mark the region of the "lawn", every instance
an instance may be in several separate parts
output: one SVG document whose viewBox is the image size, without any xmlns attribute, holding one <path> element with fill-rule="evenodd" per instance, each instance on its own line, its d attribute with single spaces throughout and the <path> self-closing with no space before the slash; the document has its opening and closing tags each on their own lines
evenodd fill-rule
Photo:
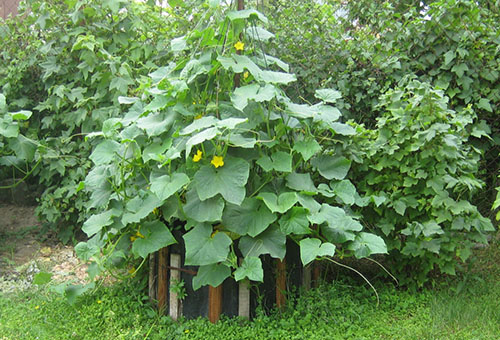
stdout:
<svg viewBox="0 0 500 340">
<path fill-rule="evenodd" d="M 98 288 L 93 293 L 84 295 L 76 304 L 72 305 L 46 287 L 0 296 L 0 340 L 37 339 L 250 339 L 415 339 L 497 340 L 500 332 L 500 243 L 497 239 L 488 248 L 477 250 L 476 255 L 465 270 L 455 278 L 440 278 L 434 287 L 415 292 L 399 289 L 390 284 L 376 284 L 381 299 L 378 307 L 373 291 L 359 281 L 349 278 L 328 283 L 304 293 L 299 298 L 289 302 L 287 309 L 266 314 L 260 311 L 252 321 L 235 318 L 224 318 L 214 326 L 205 319 L 172 321 L 167 317 L 160 316 L 150 305 L 146 296 L 138 288 L 138 282 Z"/>
</svg>

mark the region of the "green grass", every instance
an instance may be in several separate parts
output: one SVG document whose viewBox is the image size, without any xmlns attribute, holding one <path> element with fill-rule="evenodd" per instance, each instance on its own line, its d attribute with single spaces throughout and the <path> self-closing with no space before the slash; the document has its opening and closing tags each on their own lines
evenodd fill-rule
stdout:
<svg viewBox="0 0 500 340">
<path fill-rule="evenodd" d="M 122 284 L 111 287 L 101 287 L 93 295 L 85 295 L 73 306 L 55 294 L 43 289 L 12 295 L 0 295 L 0 340 L 42 339 L 163 339 L 247 339 L 251 340 L 292 339 L 357 339 L 471 340 L 475 339 L 496 340 L 500 339 L 500 244 L 497 242 L 479 255 L 467 273 L 455 279 L 442 282 L 439 287 L 416 293 L 397 289 L 391 285 L 379 286 L 380 306 L 376 307 L 376 299 L 372 291 L 352 280 L 338 281 L 304 293 L 283 312 L 274 311 L 270 316 L 259 313 L 252 322 L 237 318 L 224 318 L 214 326 L 204 319 L 173 322 L 168 317 L 159 317 L 148 304 L 146 298 L 131 285 Z"/>
</svg>

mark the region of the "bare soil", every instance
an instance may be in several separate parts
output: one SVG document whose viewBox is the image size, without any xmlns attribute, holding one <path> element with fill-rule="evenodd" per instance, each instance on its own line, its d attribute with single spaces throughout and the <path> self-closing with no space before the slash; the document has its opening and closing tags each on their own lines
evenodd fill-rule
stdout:
<svg viewBox="0 0 500 340">
<path fill-rule="evenodd" d="M 57 241 L 55 237 L 40 233 L 42 227 L 35 214 L 35 207 L 7 204 L 1 203 L 0 208 L 0 292 L 26 288 L 30 287 L 35 274 L 41 271 L 52 273 L 52 279 L 57 282 L 68 281 L 81 283 L 87 279 L 87 266 L 76 257 L 72 246 L 64 245 Z"/>
</svg>

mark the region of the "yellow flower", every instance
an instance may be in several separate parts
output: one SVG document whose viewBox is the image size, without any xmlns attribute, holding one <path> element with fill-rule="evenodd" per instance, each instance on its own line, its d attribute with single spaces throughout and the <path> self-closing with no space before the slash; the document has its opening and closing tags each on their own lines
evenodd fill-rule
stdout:
<svg viewBox="0 0 500 340">
<path fill-rule="evenodd" d="M 211 162 L 211 163 L 215 168 L 222 167 L 224 164 L 223 157 L 221 156 L 214 156 Z"/>
<path fill-rule="evenodd" d="M 240 41 L 238 41 L 234 46 L 237 51 L 243 51 L 244 47 L 244 43 Z"/>
<path fill-rule="evenodd" d="M 145 238 L 144 235 L 141 234 L 140 231 L 137 231 L 135 235 L 136 237 L 141 238 Z"/>
<path fill-rule="evenodd" d="M 41 307 L 38 305 L 34 307 L 35 309 L 36 310 L 37 310 Z"/>
<path fill-rule="evenodd" d="M 138 237 L 132 236 L 130 238 L 131 243 L 132 242 L 134 242 L 137 238 Z"/>
<path fill-rule="evenodd" d="M 202 156 L 202 154 L 203 154 L 201 150 L 197 150 L 197 152 L 193 157 L 193 161 L 195 162 L 199 162 L 201 160 Z"/>
<path fill-rule="evenodd" d="M 184 332 L 185 334 L 186 332 L 186 334 L 190 332 L 189 328 L 188 330 L 187 328 Z"/>
<path fill-rule="evenodd" d="M 194 120 L 197 120 L 202 118 L 203 116 L 203 114 L 201 113 L 197 115 L 194 117 Z"/>
<path fill-rule="evenodd" d="M 128 271 L 129 274 L 134 274 L 136 270 L 135 269 L 134 267 L 131 267 Z"/>
<path fill-rule="evenodd" d="M 97 300 L 97 303 L 100 304 L 103 302 L 101 300 Z"/>
<path fill-rule="evenodd" d="M 243 78 L 246 80 L 249 76 L 249 72 L 247 71 L 245 71 L 243 75 Z"/>
</svg>

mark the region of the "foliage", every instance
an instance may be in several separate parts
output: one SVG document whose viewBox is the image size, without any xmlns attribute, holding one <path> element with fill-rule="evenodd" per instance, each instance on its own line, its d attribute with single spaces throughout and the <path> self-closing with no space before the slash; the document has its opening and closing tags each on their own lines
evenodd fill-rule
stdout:
<svg viewBox="0 0 500 340">
<path fill-rule="evenodd" d="M 443 91 L 434 89 L 427 83 L 405 79 L 399 88 L 389 91 L 380 98 L 380 107 L 386 110 L 377 121 L 376 130 L 367 131 L 369 142 L 364 139 L 360 141 L 365 147 L 367 158 L 354 181 L 365 195 L 378 198 L 362 212 L 364 220 L 372 224 L 385 239 L 394 268 L 398 273 L 403 284 L 421 284 L 425 282 L 430 271 L 438 267 L 441 272 L 455 275 L 456 257 L 464 261 L 470 256 L 473 245 L 478 242 L 487 244 L 486 233 L 494 230 L 490 220 L 482 216 L 471 202 L 472 194 L 482 187 L 481 181 L 476 178 L 481 153 L 469 143 L 470 133 L 468 128 L 475 118 L 470 107 L 459 112 L 449 109 L 448 98 L 444 96 Z"/>
<path fill-rule="evenodd" d="M 281 259 L 286 255 L 286 238 L 299 244 L 303 265 L 325 256 L 353 256 L 360 258 L 386 253 L 388 245 L 400 275 L 410 266 L 420 269 L 416 282 L 422 284 L 433 267 L 454 274 L 455 258 L 468 259 L 472 242 L 483 242 L 491 225 L 470 202 L 484 182 L 477 179 L 478 165 L 490 160 L 498 143 L 498 122 L 496 114 L 500 95 L 498 61 L 498 11 L 466 0 L 433 2 L 423 7 L 414 1 L 374 2 L 362 13 L 358 2 L 320 4 L 299 0 L 300 11 L 280 1 L 268 2 L 266 9 L 275 8 L 277 37 L 266 29 L 269 19 L 255 8 L 238 11 L 219 1 L 192 2 L 170 1 L 167 8 L 131 1 L 66 1 L 48 2 L 32 0 L 22 18 L 0 25 L 0 128 L 1 164 L 16 167 L 20 178 L 34 173 L 45 188 L 38 213 L 60 229 L 60 236 L 67 241 L 79 227 L 90 239 L 75 248 L 81 258 L 94 261 L 89 270 L 92 277 L 109 268 L 127 269 L 133 277 L 149 254 L 184 239 L 187 265 L 201 266 L 194 281 L 195 288 L 208 284 L 215 286 L 227 278 L 262 280 L 261 254 Z M 291 61 L 300 81 L 298 86 L 288 64 L 265 51 L 272 40 L 277 55 Z M 485 178 L 490 188 L 499 171 L 494 162 L 482 167 L 496 175 Z M 289 27 L 307 25 L 302 36 L 289 36 Z"/>
<path fill-rule="evenodd" d="M 292 71 L 297 74 L 298 82 L 287 89 L 287 93 L 310 100 L 318 86 L 325 86 L 337 89 L 343 95 L 337 104 L 343 115 L 369 127 L 375 126 L 377 117 L 383 114 L 378 98 L 390 89 L 396 87 L 402 78 L 409 75 L 416 75 L 420 81 L 427 82 L 443 90 L 445 95 L 450 98 L 448 106 L 458 112 L 470 105 L 478 117 L 469 127 L 473 137 L 470 142 L 485 152 L 481 160 L 480 177 L 488 184 L 483 191 L 474 198 L 483 214 L 488 214 L 497 193 L 492 189 L 498 185 L 500 132 L 500 121 L 498 114 L 500 99 L 499 70 L 500 14 L 498 1 L 445 0 L 444 1 L 365 1 L 329 2 L 320 5 L 309 1 L 271 1 L 268 10 L 279 19 L 271 22 L 276 33 L 275 49 L 283 60 L 290 63 Z M 290 31 L 289 27 L 298 27 Z"/>
<path fill-rule="evenodd" d="M 32 111 L 32 117 L 21 125 L 21 135 L 14 137 L 2 134 L 10 140 L 9 148 L 2 148 L 2 165 L 15 166 L 23 176 L 28 172 L 34 174 L 44 189 L 37 211 L 38 215 L 49 222 L 63 240 L 67 241 L 86 218 L 86 204 L 89 195 L 82 189 L 82 183 L 91 166 L 89 159 L 93 141 L 84 139 L 85 135 L 98 129 L 105 120 L 120 113 L 116 106 L 120 95 L 128 95 L 130 87 L 166 58 L 170 28 L 182 29 L 183 22 L 177 19 L 173 25 L 155 8 L 134 2 L 94 1 L 70 1 L 49 2 L 33 0 L 27 3 L 28 8 L 21 18 L 9 20 L 0 26 L 0 88 L 7 99 L 8 108 L 13 111 L 23 108 Z"/>
<path fill-rule="evenodd" d="M 289 307 L 280 312 L 275 311 L 269 315 L 260 313 L 251 321 L 235 318 L 224 318 L 215 325 L 203 319 L 172 321 L 167 317 L 157 316 L 133 284 L 124 284 L 108 287 L 102 286 L 92 294 L 86 294 L 74 305 L 70 305 L 58 296 L 40 289 L 11 295 L 0 295 L 0 339 L 8 340 L 15 339 L 65 340 L 69 338 L 82 339 L 221 339 L 345 339 L 445 339 L 450 340 L 473 339 L 495 340 L 498 336 L 500 321 L 500 286 L 497 278 L 498 268 L 494 271 L 485 271 L 469 284 L 470 290 L 455 291 L 462 281 L 442 285 L 441 289 L 426 290 L 416 293 L 405 290 L 398 290 L 391 286 L 378 286 L 382 303 L 376 308 L 374 297 L 370 290 L 351 280 L 344 279 L 301 294 L 297 301 L 289 300 Z M 498 266 L 498 252 L 492 247 L 484 254 L 484 258 Z M 471 271 L 471 279 L 475 277 Z"/>
<path fill-rule="evenodd" d="M 136 97 L 117 97 L 124 111 L 121 116 L 104 121 L 101 131 L 92 135 L 100 141 L 89 156 L 94 165 L 85 180 L 85 187 L 91 194 L 89 208 L 94 212 L 82 228 L 91 240 L 78 244 L 77 252 L 95 260 L 99 269 L 107 268 L 112 258 L 142 258 L 144 263 L 148 254 L 179 241 L 171 233 L 177 229 L 183 236 L 186 252 L 185 265 L 201 266 L 193 282 L 194 289 L 207 284 L 216 286 L 232 274 L 236 280 L 250 279 L 260 282 L 263 278 L 260 256 L 266 254 L 282 260 L 286 253 L 286 237 L 299 243 L 304 266 L 317 257 L 352 254 L 359 258 L 387 251 L 381 237 L 366 232 L 356 217 L 344 208 L 354 204 L 357 197 L 355 187 L 346 178 L 352 162 L 346 149 L 354 128 L 339 122 L 340 112 L 333 105 L 339 96 L 337 91 L 322 89 L 315 92 L 320 103 L 313 105 L 293 103 L 278 86 L 294 81 L 295 76 L 287 72 L 289 67 L 278 59 L 265 54 L 261 47 L 271 34 L 262 26 L 268 19 L 255 10 L 232 11 L 220 6 L 206 6 L 206 17 L 216 20 L 171 41 L 171 51 L 176 54 L 175 61 L 157 69 L 142 80 Z M 244 260 L 238 265 L 237 257 L 241 252 Z"/>
</svg>

